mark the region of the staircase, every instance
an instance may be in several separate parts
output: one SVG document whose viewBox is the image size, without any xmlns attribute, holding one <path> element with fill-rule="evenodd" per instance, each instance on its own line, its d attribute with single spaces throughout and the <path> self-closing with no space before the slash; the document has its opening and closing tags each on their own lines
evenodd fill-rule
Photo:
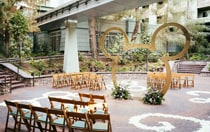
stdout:
<svg viewBox="0 0 210 132">
<path fill-rule="evenodd" d="M 0 70 L 0 83 L 1 81 L 0 86 L 0 92 L 4 94 L 5 92 L 5 88 L 7 92 L 11 92 L 11 90 L 22 87 L 25 87 L 25 83 L 23 81 L 19 80 L 18 79 L 17 75 L 13 74 L 15 73 L 9 72 L 8 71 L 4 69 L 5 70 Z"/>
<path fill-rule="evenodd" d="M 179 62 L 177 72 L 180 73 L 187 73 L 200 74 L 202 69 L 206 66 L 207 63 L 205 62 L 200 62 L 186 61 L 182 61 L 184 62 Z"/>
</svg>

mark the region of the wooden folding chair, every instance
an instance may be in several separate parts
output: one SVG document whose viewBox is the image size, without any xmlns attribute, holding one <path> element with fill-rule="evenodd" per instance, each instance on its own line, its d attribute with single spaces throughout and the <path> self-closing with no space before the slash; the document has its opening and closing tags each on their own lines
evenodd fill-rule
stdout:
<svg viewBox="0 0 210 132">
<path fill-rule="evenodd" d="M 110 114 L 88 114 L 88 120 L 90 124 L 90 131 L 93 132 L 112 132 L 112 128 L 111 123 Z"/>
<path fill-rule="evenodd" d="M 98 76 L 94 73 L 91 73 L 89 76 L 89 77 L 88 81 L 89 79 L 88 84 L 89 90 L 96 90 L 96 82 L 95 84 L 96 80 L 96 76 Z"/>
<path fill-rule="evenodd" d="M 106 86 L 103 75 L 97 75 L 96 73 L 95 87 L 96 90 L 101 90 L 102 88 L 106 89 Z"/>
<path fill-rule="evenodd" d="M 70 86 L 71 83 L 70 74 L 64 74 L 64 82 L 66 86 Z"/>
<path fill-rule="evenodd" d="M 187 87 L 190 88 L 194 88 L 194 74 L 187 74 Z"/>
<path fill-rule="evenodd" d="M 179 88 L 186 88 L 187 86 L 187 77 L 185 73 L 179 73 L 179 77 L 180 75 L 179 80 Z"/>
<path fill-rule="evenodd" d="M 36 127 L 37 128 L 42 132 L 44 132 L 49 131 L 48 126 L 49 122 L 48 113 L 48 108 L 44 107 L 42 107 L 34 106 L 30 105 L 30 108 L 33 115 L 34 119 L 32 126 L 33 128 L 33 132 L 35 132 Z"/>
<path fill-rule="evenodd" d="M 99 101 L 105 103 L 106 103 L 106 97 L 104 95 L 92 94 L 91 95 L 91 101 L 95 103 L 97 103 Z"/>
<path fill-rule="evenodd" d="M 74 132 L 74 130 L 81 130 L 85 132 L 92 132 L 89 129 L 89 121 L 88 123 L 87 113 L 70 112 L 68 112 L 67 110 L 65 113 L 65 118 L 67 122 L 67 124 L 69 128 L 69 130 L 70 132 Z"/>
<path fill-rule="evenodd" d="M 63 87 L 67 86 L 65 82 L 65 74 L 63 73 L 57 74 L 59 75 L 59 79 L 58 83 L 59 81 L 59 86 L 62 87 Z"/>
<path fill-rule="evenodd" d="M 159 90 L 161 90 L 165 84 L 166 80 L 166 74 L 162 72 L 157 72 L 156 75 L 155 84 L 156 82 L 155 88 Z"/>
<path fill-rule="evenodd" d="M 32 112 L 31 111 L 30 106 L 29 104 L 25 104 L 19 103 L 18 106 L 18 112 L 20 113 L 20 117 L 18 122 L 21 122 L 18 124 L 18 128 L 20 132 L 21 126 L 21 124 L 24 124 L 29 132 L 30 130 L 31 132 L 31 124 L 33 120 Z"/>
<path fill-rule="evenodd" d="M 79 92 L 78 93 L 80 100 L 80 101 L 89 102 L 91 101 L 91 94 L 87 93 L 83 93 Z"/>
<path fill-rule="evenodd" d="M 50 104 L 50 109 L 53 109 L 62 110 L 62 99 L 60 98 L 49 96 L 48 95 L 48 100 Z"/>
<path fill-rule="evenodd" d="M 76 73 L 72 74 L 74 73 L 70 74 L 71 85 L 70 85 L 72 89 L 77 89 L 81 88 L 81 83 L 80 79 L 79 79 L 77 74 Z"/>
<path fill-rule="evenodd" d="M 52 127 L 53 128 L 53 132 L 57 132 L 57 128 L 56 126 L 62 127 L 62 132 L 66 131 L 65 130 L 65 128 L 66 122 L 64 116 L 65 111 L 63 110 L 49 109 L 48 110 L 48 115 L 50 122 L 49 128 L 50 132 Z"/>
<path fill-rule="evenodd" d="M 62 110 L 69 111 L 75 111 L 76 107 L 75 109 L 75 100 L 71 99 L 61 98 L 62 108 Z"/>
<path fill-rule="evenodd" d="M 89 87 L 89 79 L 90 73 L 88 72 L 82 72 L 82 83 L 86 88 Z"/>
<path fill-rule="evenodd" d="M 147 87 L 156 88 L 156 81 L 157 77 L 155 73 L 153 72 L 148 72 L 147 75 Z"/>
<path fill-rule="evenodd" d="M 18 122 L 18 118 L 20 118 L 20 114 L 18 110 L 18 103 L 17 102 L 13 102 L 8 100 L 4 100 L 5 103 L 8 109 L 6 123 L 5 128 L 5 132 L 8 130 L 8 124 L 10 119 L 9 118 L 11 115 L 13 117 L 14 121 L 14 126 L 13 131 L 15 132 L 16 130 L 16 129 Z"/>
<path fill-rule="evenodd" d="M 52 81 L 53 85 L 51 85 L 55 88 L 59 87 L 59 74 L 53 74 L 52 77 Z"/>
<path fill-rule="evenodd" d="M 90 73 L 89 80 L 89 90 L 102 90 L 100 89 L 105 88 L 106 89 L 105 81 L 104 80 L 103 75 L 91 74 Z"/>
<path fill-rule="evenodd" d="M 147 72 L 147 87 L 151 87 L 152 85 L 152 78 L 153 80 L 152 75 L 154 73 L 151 72 Z"/>
<path fill-rule="evenodd" d="M 75 102 L 75 106 L 74 109 L 75 107 L 75 112 L 86 113 L 88 113 L 89 109 L 89 102 L 87 102 L 75 100 L 74 104 Z"/>
<path fill-rule="evenodd" d="M 108 112 L 107 102 L 106 101 L 106 97 L 103 95 L 101 95 L 91 94 L 91 102 L 94 106 L 94 108 L 95 112 L 93 113 L 98 114 L 103 114 Z"/>
<path fill-rule="evenodd" d="M 179 84 L 180 82 L 180 77 L 178 73 L 172 73 L 171 87 L 172 88 L 179 88 L 180 89 L 181 88 Z"/>
</svg>

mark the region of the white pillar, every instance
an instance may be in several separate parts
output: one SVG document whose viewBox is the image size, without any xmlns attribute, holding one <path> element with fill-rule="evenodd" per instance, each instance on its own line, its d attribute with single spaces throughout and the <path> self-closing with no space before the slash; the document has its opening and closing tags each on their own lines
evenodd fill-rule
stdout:
<svg viewBox="0 0 210 132">
<path fill-rule="evenodd" d="M 157 25 L 157 16 L 155 15 L 149 15 L 149 24 L 152 25 Z"/>
<path fill-rule="evenodd" d="M 75 72 L 79 72 L 79 66 L 78 51 L 77 40 L 77 36 L 76 31 L 77 21 L 75 21 L 67 20 L 66 22 L 65 20 L 66 30 L 65 42 L 64 51 L 64 58 L 63 71 L 67 73 Z"/>
</svg>

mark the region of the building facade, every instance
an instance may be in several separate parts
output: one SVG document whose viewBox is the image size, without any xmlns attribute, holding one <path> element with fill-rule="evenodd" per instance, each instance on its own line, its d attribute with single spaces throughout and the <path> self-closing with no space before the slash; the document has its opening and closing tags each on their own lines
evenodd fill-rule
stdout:
<svg viewBox="0 0 210 132">
<path fill-rule="evenodd" d="M 184 1 L 176 0 L 164 0 L 153 4 L 140 7 L 141 17 L 142 23 L 146 21 L 149 25 L 148 33 L 149 33 L 150 37 L 154 31 L 160 24 L 168 22 L 176 22 L 184 25 L 187 22 L 191 20 L 199 20 L 204 23 L 210 28 L 210 0 L 182 0 Z M 64 23 L 60 25 L 54 25 L 53 27 L 47 28 L 43 31 L 36 33 L 35 41 L 37 46 L 40 50 L 43 50 L 44 45 L 48 44 L 52 49 L 52 51 L 62 52 L 64 51 L 65 37 L 66 32 Z M 135 22 L 134 20 L 120 21 L 114 22 L 116 21 L 101 19 L 103 18 L 97 18 L 96 32 L 97 34 L 97 43 L 99 45 L 100 37 L 104 31 L 108 28 L 116 26 L 124 29 L 128 36 L 131 36 L 134 28 Z M 87 52 L 91 52 L 89 40 L 89 29 L 88 20 L 83 22 L 79 22 L 76 29 L 77 35 L 77 43 L 79 51 Z M 46 0 L 46 5 L 42 5 L 42 6 L 54 8 L 60 4 L 65 4 L 66 0 L 59 0 L 59 2 L 56 0 Z M 209 30 L 205 33 L 209 34 Z M 178 6 L 178 11 L 177 9 Z"/>
</svg>

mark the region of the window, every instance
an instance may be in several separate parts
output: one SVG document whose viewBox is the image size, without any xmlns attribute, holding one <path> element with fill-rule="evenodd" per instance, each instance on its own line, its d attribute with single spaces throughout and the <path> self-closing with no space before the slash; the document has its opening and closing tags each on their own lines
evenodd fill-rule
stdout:
<svg viewBox="0 0 210 132">
<path fill-rule="evenodd" d="M 202 14 L 203 17 L 208 17 L 208 15 L 207 11 L 204 11 Z"/>
<path fill-rule="evenodd" d="M 61 36 L 61 32 L 59 31 L 53 31 L 55 32 L 51 32 L 50 35 L 50 43 L 52 47 L 52 51 L 60 51 L 60 46 Z"/>
</svg>

